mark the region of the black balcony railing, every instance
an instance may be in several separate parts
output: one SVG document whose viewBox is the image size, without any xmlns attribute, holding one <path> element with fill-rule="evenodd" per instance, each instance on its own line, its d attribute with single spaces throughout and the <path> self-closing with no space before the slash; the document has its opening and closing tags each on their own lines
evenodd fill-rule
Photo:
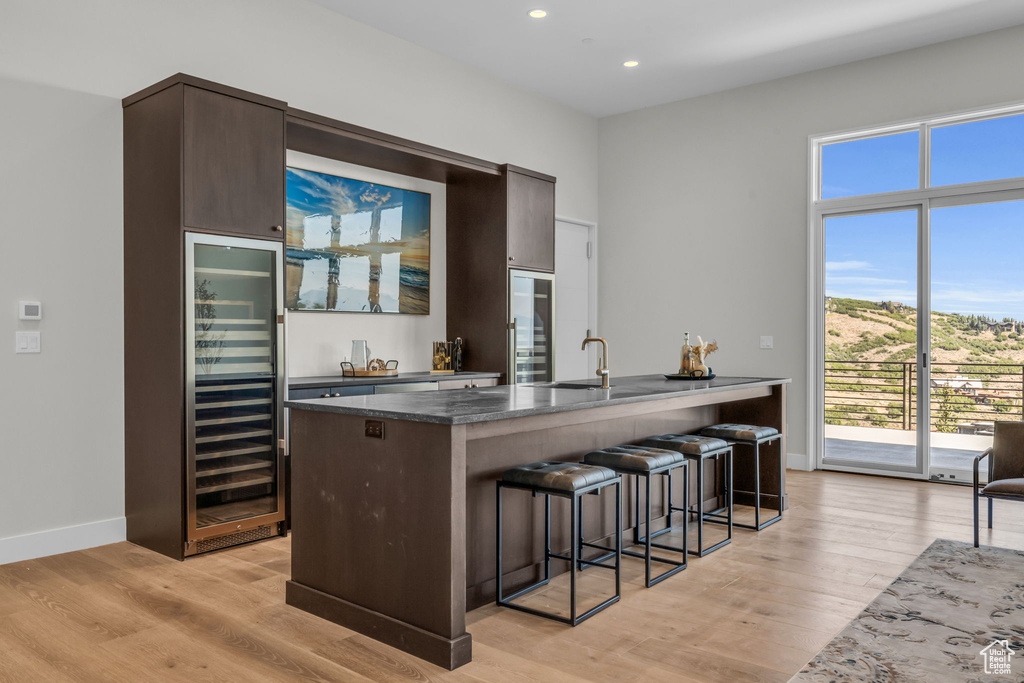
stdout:
<svg viewBox="0 0 1024 683">
<path fill-rule="evenodd" d="M 916 362 L 825 361 L 825 424 L 876 427 L 909 430 L 916 429 L 919 374 Z M 994 421 L 1024 419 L 1024 364 L 933 363 L 930 375 L 930 407 L 932 431 L 969 433 L 987 432 Z"/>
</svg>

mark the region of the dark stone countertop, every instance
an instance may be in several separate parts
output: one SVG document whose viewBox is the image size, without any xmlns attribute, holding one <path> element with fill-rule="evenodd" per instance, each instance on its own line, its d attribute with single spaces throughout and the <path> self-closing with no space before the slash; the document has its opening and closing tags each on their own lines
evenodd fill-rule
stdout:
<svg viewBox="0 0 1024 683">
<path fill-rule="evenodd" d="M 373 385 L 399 383 L 431 382 L 451 380 L 470 379 L 501 378 L 504 373 L 498 372 L 465 372 L 434 374 L 427 372 L 407 372 L 392 376 L 345 377 L 341 375 L 289 378 L 288 383 L 289 389 L 297 389 Z"/>
<path fill-rule="evenodd" d="M 710 394 L 742 388 L 790 383 L 791 379 L 777 378 L 721 377 L 705 381 L 689 381 L 667 380 L 662 374 L 626 377 L 612 377 L 610 390 L 600 389 L 600 382 L 573 382 L 573 384 L 593 384 L 594 389 L 555 388 L 548 384 L 524 385 L 507 385 L 437 392 L 425 392 L 286 401 L 285 406 L 292 409 L 339 413 L 389 419 L 456 425 L 499 420 L 704 394 Z"/>
</svg>

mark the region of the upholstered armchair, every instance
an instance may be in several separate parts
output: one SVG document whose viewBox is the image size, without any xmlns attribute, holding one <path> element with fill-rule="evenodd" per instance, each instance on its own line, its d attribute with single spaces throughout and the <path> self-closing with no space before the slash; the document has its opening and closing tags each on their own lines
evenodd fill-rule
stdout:
<svg viewBox="0 0 1024 683">
<path fill-rule="evenodd" d="M 988 528 L 992 528 L 993 504 L 994 499 L 1002 499 L 1024 501 L 1024 422 L 996 422 L 994 426 L 994 437 L 993 446 L 974 458 L 973 474 L 974 478 L 974 548 L 979 546 L 979 504 L 981 496 L 986 498 L 988 507 Z M 988 484 L 981 488 L 979 470 L 982 461 L 988 459 Z"/>
</svg>

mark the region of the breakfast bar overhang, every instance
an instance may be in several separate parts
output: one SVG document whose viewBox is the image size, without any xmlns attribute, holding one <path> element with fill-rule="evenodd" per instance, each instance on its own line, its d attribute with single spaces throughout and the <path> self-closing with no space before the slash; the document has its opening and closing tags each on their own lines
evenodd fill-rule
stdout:
<svg viewBox="0 0 1024 683">
<path fill-rule="evenodd" d="M 776 463 L 785 453 L 787 379 L 726 377 L 686 383 L 652 375 L 612 379 L 612 388 L 548 385 L 513 385 L 451 391 L 291 401 L 292 511 L 292 577 L 287 586 L 286 602 L 451 670 L 471 661 L 471 636 L 466 630 L 466 612 L 495 600 L 495 482 L 507 468 L 539 461 L 578 462 L 586 452 L 620 444 L 636 444 L 653 435 L 692 432 L 722 421 L 775 427 L 784 437 L 762 450 L 763 463 Z M 510 590 L 536 580 L 540 557 L 534 531 L 541 509 L 526 495 L 505 501 L 504 584 Z M 761 506 L 785 509 L 784 467 L 761 467 Z M 754 475 L 753 460 L 737 453 L 734 475 L 737 504 L 753 504 Z M 589 508 L 584 519 L 589 533 L 610 534 L 615 518 L 611 502 Z M 721 473 L 712 467 L 706 472 L 704 510 L 720 509 Z M 564 510 L 552 505 L 552 547 L 569 547 Z M 631 486 L 624 487 L 623 525 L 632 527 Z M 686 571 L 671 580 L 685 582 Z M 657 509 L 662 496 L 652 494 Z"/>
</svg>

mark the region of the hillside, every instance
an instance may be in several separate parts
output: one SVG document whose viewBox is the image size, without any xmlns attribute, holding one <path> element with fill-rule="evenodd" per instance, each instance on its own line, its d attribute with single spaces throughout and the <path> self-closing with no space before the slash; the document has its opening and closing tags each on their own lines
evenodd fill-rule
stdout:
<svg viewBox="0 0 1024 683">
<path fill-rule="evenodd" d="M 915 357 L 917 313 L 915 308 L 892 302 L 873 302 L 851 299 L 829 298 L 826 308 L 826 361 L 883 361 L 898 362 L 913 361 Z M 935 364 L 945 365 L 1024 364 L 1024 323 L 1010 319 L 998 321 L 982 316 L 967 316 L 955 313 L 932 312 L 932 357 Z"/>
</svg>

